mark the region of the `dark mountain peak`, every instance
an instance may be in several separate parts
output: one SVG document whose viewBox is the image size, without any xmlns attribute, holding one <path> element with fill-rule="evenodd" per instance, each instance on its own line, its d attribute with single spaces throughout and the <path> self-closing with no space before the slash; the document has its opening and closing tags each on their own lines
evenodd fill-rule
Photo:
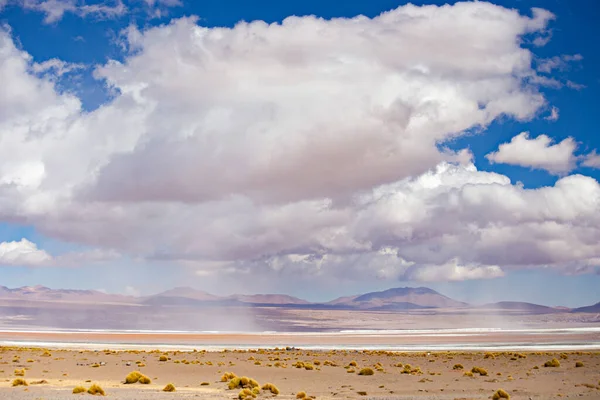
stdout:
<svg viewBox="0 0 600 400">
<path fill-rule="evenodd" d="M 575 312 L 579 312 L 596 313 L 600 313 L 600 302 L 590 306 L 576 308 L 571 311 Z"/>
</svg>

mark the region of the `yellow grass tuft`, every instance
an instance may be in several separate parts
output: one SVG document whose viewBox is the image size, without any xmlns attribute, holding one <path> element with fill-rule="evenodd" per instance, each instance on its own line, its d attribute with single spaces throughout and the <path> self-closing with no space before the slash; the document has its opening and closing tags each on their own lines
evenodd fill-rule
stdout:
<svg viewBox="0 0 600 400">
<path fill-rule="evenodd" d="M 159 357 L 159 361 L 161 362 L 165 362 L 169 360 L 168 359 L 166 356 L 163 355 Z"/>
<path fill-rule="evenodd" d="M 583 362 L 576 362 L 575 367 L 578 368 L 582 367 L 584 366 Z"/>
<path fill-rule="evenodd" d="M 14 375 L 17 376 L 25 376 L 25 369 L 15 369 L 14 371 Z"/>
<path fill-rule="evenodd" d="M 464 366 L 461 364 L 456 364 L 453 366 L 453 370 L 460 370 L 464 369 Z"/>
<path fill-rule="evenodd" d="M 481 376 L 487 376 L 488 374 L 488 373 L 484 368 L 478 367 L 473 367 L 471 371 L 474 374 L 478 374 Z"/>
<path fill-rule="evenodd" d="M 72 393 L 74 394 L 85 393 L 87 390 L 82 386 L 77 386 L 73 389 Z"/>
<path fill-rule="evenodd" d="M 234 373 L 230 372 L 226 372 L 222 375 L 221 380 L 221 382 L 227 382 L 231 380 L 232 379 L 237 377 Z"/>
<path fill-rule="evenodd" d="M 301 391 L 296 394 L 296 399 L 303 399 L 307 397 L 307 394 L 303 391 Z"/>
<path fill-rule="evenodd" d="M 252 390 L 248 388 L 245 388 L 241 390 L 238 395 L 238 399 L 243 400 L 250 398 L 256 398 L 259 393 L 258 391 Z"/>
<path fill-rule="evenodd" d="M 175 392 L 176 390 L 175 386 L 173 384 L 169 383 L 162 389 L 162 391 L 167 392 Z"/>
<path fill-rule="evenodd" d="M 199 385 L 203 386 L 207 386 L 211 384 L 208 382 L 203 382 Z"/>
<path fill-rule="evenodd" d="M 229 381 L 228 386 L 229 389 L 232 390 L 241 386 L 241 379 L 238 377 L 234 377 Z"/>
<path fill-rule="evenodd" d="M 560 367 L 560 362 L 555 358 L 553 358 L 553 359 L 546 362 L 545 361 L 544 367 Z"/>
<path fill-rule="evenodd" d="M 13 387 L 18 386 L 28 386 L 28 384 L 26 381 L 26 380 L 19 378 L 12 380 L 12 385 Z"/>
<path fill-rule="evenodd" d="M 144 375 L 142 375 L 139 379 L 139 383 L 144 384 L 149 384 L 151 383 L 151 379 L 148 377 Z"/>
<path fill-rule="evenodd" d="M 93 384 L 88 390 L 87 392 L 92 395 L 98 395 L 105 396 L 105 392 L 99 385 L 95 384 Z"/>
<path fill-rule="evenodd" d="M 358 375 L 363 375 L 365 376 L 370 375 L 374 375 L 374 373 L 373 369 L 369 368 L 363 368 L 359 371 Z"/>
<path fill-rule="evenodd" d="M 125 384 L 133 384 L 138 382 L 140 378 L 140 377 L 144 376 L 138 371 L 133 371 L 128 374 L 125 379 Z"/>
<path fill-rule="evenodd" d="M 509 394 L 505 391 L 501 389 L 499 389 L 493 394 L 492 399 L 495 400 L 505 399 L 509 400 L 510 398 Z"/>
<path fill-rule="evenodd" d="M 262 386 L 262 390 L 269 391 L 273 394 L 276 395 L 277 395 L 280 393 L 278 388 L 274 385 L 270 383 L 267 383 Z"/>
</svg>

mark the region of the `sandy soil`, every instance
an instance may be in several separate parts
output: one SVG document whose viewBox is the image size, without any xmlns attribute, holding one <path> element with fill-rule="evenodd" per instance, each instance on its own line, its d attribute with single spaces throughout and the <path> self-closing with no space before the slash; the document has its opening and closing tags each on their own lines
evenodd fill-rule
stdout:
<svg viewBox="0 0 600 400">
<path fill-rule="evenodd" d="M 72 399 L 78 397 L 92 398 L 89 394 L 72 395 L 72 389 L 79 384 L 88 387 L 93 383 L 99 384 L 106 392 L 106 398 L 125 399 L 232 399 L 237 398 L 240 389 L 228 390 L 227 383 L 220 381 L 224 372 L 232 372 L 239 376 L 248 376 L 263 384 L 269 382 L 280 388 L 278 399 L 296 399 L 296 392 L 303 391 L 318 399 L 490 399 L 495 391 L 501 388 L 507 391 L 513 399 L 555 399 L 562 398 L 600 399 L 600 352 L 532 353 L 495 353 L 491 356 L 483 353 L 465 352 L 404 353 L 359 351 L 331 351 L 323 352 L 295 349 L 212 352 L 190 352 L 98 351 L 52 350 L 44 355 L 45 350 L 3 347 L 0 351 L 0 399 Z M 138 370 L 153 381 L 149 385 L 123 383 L 127 373 Z M 25 369 L 25 379 L 30 386 L 11 387 L 17 369 Z M 487 375 L 464 376 L 475 366 L 487 370 Z M 560 367 L 543 367 L 544 363 L 554 357 L 560 361 Z M 367 376 L 358 375 L 360 368 L 371 367 L 375 375 Z M 173 383 L 178 391 L 167 394 L 161 390 L 168 383 Z M 272 398 L 272 394 L 262 390 L 257 399 Z M 293 366 L 299 362 L 311 365 L 313 369 Z M 403 373 L 406 364 L 410 365 L 413 373 Z M 461 364 L 465 369 L 454 369 L 455 364 Z M 166 356 L 168 361 L 159 361 L 160 356 Z M 355 361 L 357 367 L 347 367 Z M 577 362 L 583 363 L 583 367 L 576 367 Z M 420 367 L 420 373 L 413 369 Z"/>
<path fill-rule="evenodd" d="M 254 347 L 297 346 L 322 346 L 326 348 L 334 348 L 341 345 L 350 346 L 369 346 L 376 344 L 380 348 L 395 349 L 399 347 L 442 345 L 454 345 L 458 348 L 465 345 L 480 346 L 502 344 L 517 347 L 534 343 L 539 346 L 564 343 L 568 346 L 579 343 L 600 344 L 600 330 L 592 331 L 565 331 L 554 333 L 550 331 L 540 332 L 482 332 L 456 333 L 430 331 L 419 333 L 412 332 L 405 334 L 399 331 L 374 333 L 337 333 L 333 334 L 319 333 L 288 334 L 284 333 L 260 334 L 236 333 L 171 333 L 151 332 L 143 334 L 118 332 L 50 332 L 0 331 L 0 342 L 28 343 L 33 342 L 68 344 L 72 348 L 77 348 L 79 342 L 82 348 L 90 344 L 122 345 L 141 344 L 148 346 L 152 349 L 177 345 L 204 347 L 233 347 L 239 345 Z"/>
</svg>

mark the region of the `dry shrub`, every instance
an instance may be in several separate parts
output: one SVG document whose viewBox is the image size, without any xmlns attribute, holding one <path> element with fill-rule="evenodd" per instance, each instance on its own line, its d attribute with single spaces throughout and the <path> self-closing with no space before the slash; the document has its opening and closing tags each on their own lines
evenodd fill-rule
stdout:
<svg viewBox="0 0 600 400">
<path fill-rule="evenodd" d="M 87 392 L 92 395 L 98 395 L 105 396 L 105 392 L 99 385 L 95 384 L 93 384 L 88 390 Z"/>
<path fill-rule="evenodd" d="M 162 391 L 167 392 L 175 392 L 176 390 L 175 386 L 173 384 L 169 383 L 162 389 Z"/>
<path fill-rule="evenodd" d="M 453 370 L 460 370 L 464 369 L 464 366 L 461 364 L 456 364 L 453 366 Z"/>
<path fill-rule="evenodd" d="M 307 397 L 306 393 L 303 391 L 301 391 L 296 394 L 296 399 L 303 399 Z"/>
<path fill-rule="evenodd" d="M 226 372 L 222 375 L 221 380 L 221 382 L 227 382 L 237 377 L 234 373 L 230 372 Z"/>
<path fill-rule="evenodd" d="M 243 400 L 247 399 L 248 398 L 255 398 L 256 396 L 250 389 L 246 388 L 241 390 L 238 395 L 238 399 Z"/>
<path fill-rule="evenodd" d="M 481 376 L 487 376 L 488 374 L 488 373 L 484 368 L 478 367 L 473 367 L 471 371 L 474 374 L 478 374 Z"/>
<path fill-rule="evenodd" d="M 13 387 L 18 386 L 28 386 L 28 384 L 26 381 L 26 380 L 19 378 L 12 380 L 12 385 Z"/>
<path fill-rule="evenodd" d="M 509 400 L 510 398 L 509 394 L 505 391 L 503 389 L 499 389 L 493 394 L 492 399 L 495 400 L 505 399 Z"/>
<path fill-rule="evenodd" d="M 142 376 L 144 375 L 139 372 L 140 371 L 133 371 L 128 374 L 125 379 L 125 384 L 132 384 L 137 383 Z"/>
<path fill-rule="evenodd" d="M 584 366 L 583 362 L 576 362 L 575 367 L 578 368 L 582 367 Z"/>
<path fill-rule="evenodd" d="M 553 358 L 553 359 L 546 362 L 545 361 L 544 367 L 560 367 L 560 362 L 555 358 Z"/>
<path fill-rule="evenodd" d="M 277 395 L 280 393 L 278 388 L 274 385 L 270 383 L 267 383 L 262 386 L 262 390 L 269 391 L 273 394 L 276 395 Z"/>
<path fill-rule="evenodd" d="M 363 368 L 359 371 L 358 375 L 374 375 L 374 373 L 373 369 L 369 368 Z"/>
<path fill-rule="evenodd" d="M 72 393 L 74 394 L 85 393 L 87 390 L 82 386 L 77 386 L 73 389 Z"/>
</svg>

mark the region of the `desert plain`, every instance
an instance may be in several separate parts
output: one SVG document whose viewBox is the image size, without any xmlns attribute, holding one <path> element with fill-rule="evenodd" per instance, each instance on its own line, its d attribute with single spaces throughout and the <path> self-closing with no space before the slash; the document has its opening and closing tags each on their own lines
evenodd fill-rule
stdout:
<svg viewBox="0 0 600 400">
<path fill-rule="evenodd" d="M 288 399 L 305 398 L 325 399 L 418 400 L 466 400 L 504 398 L 528 400 L 569 399 L 600 399 L 600 315 L 595 309 L 582 311 L 520 303 L 509 303 L 481 307 L 446 304 L 453 300 L 424 288 L 401 288 L 369 295 L 367 303 L 354 300 L 342 308 L 335 304 L 243 304 L 203 299 L 206 293 L 180 290 L 187 297 L 159 296 L 148 299 L 101 297 L 96 292 L 56 291 L 45 288 L 22 288 L 8 291 L 8 299 L 0 300 L 0 399 L 53 400 L 86 398 L 139 399 Z M 95 385 L 103 389 L 104 397 L 87 393 Z M 162 391 L 169 384 L 173 384 L 174 392 Z"/>
<path fill-rule="evenodd" d="M 567 398 L 600 399 L 600 351 L 552 352 L 473 352 L 469 351 L 413 352 L 400 352 L 376 350 L 310 350 L 290 347 L 284 348 L 210 351 L 118 350 L 88 350 L 11 347 L 5 346 L 0 349 L 0 399 L 56 399 L 95 398 L 89 393 L 72 394 L 75 387 L 81 386 L 87 390 L 94 384 L 102 387 L 106 398 L 123 399 L 220 399 L 254 398 L 243 396 L 244 377 L 251 378 L 246 385 L 249 393 L 255 381 L 260 391 L 254 390 L 256 398 L 296 399 L 306 393 L 306 398 L 327 399 L 437 399 L 442 400 L 491 399 L 501 389 L 512 399 L 562 399 Z M 127 375 L 136 371 L 148 379 L 131 383 L 126 383 Z M 174 392 L 162 391 L 170 382 L 175 388 Z M 276 386 L 277 395 L 270 390 L 266 383 Z M 28 386 L 16 385 L 19 379 L 24 380 Z M 241 383 L 231 382 L 234 376 L 241 378 Z"/>
</svg>

